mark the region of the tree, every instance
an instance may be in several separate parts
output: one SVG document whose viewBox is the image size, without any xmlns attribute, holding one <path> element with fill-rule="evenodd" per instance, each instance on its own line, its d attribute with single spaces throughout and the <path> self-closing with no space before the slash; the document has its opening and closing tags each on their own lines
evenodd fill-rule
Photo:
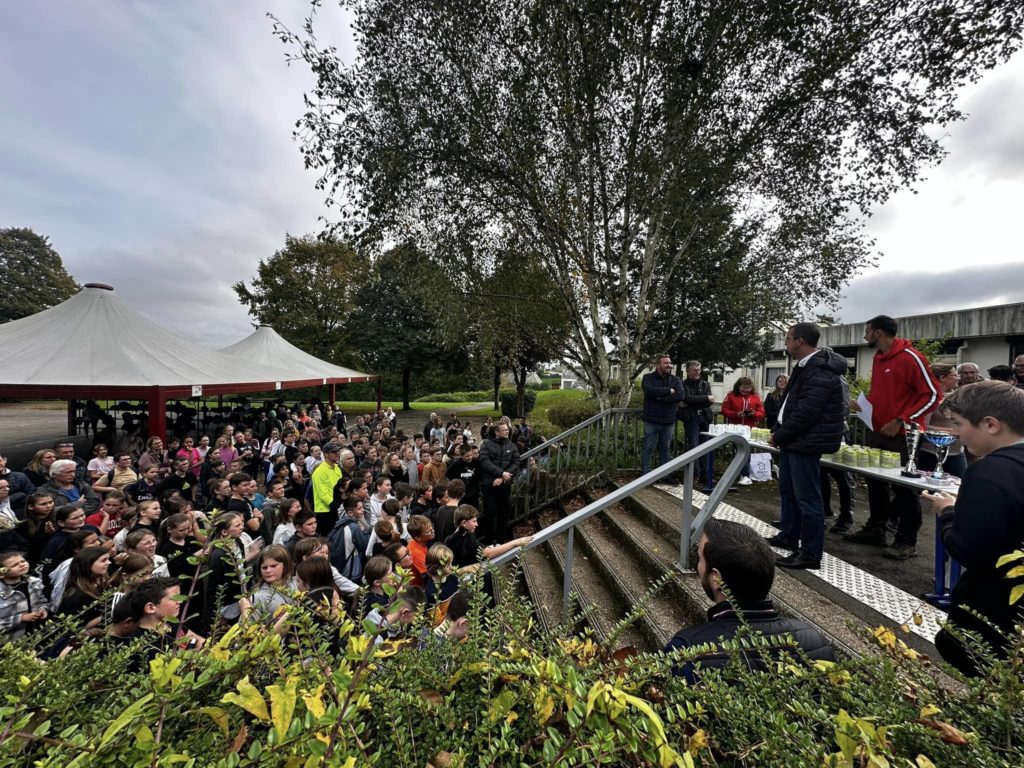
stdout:
<svg viewBox="0 0 1024 768">
<path fill-rule="evenodd" d="M 353 339 L 346 331 L 346 318 L 355 308 L 355 294 L 367 275 L 368 261 L 349 246 L 331 237 L 322 240 L 312 236 L 295 237 L 286 234 L 285 247 L 266 260 L 260 260 L 256 277 L 249 288 L 242 280 L 231 286 L 257 324 L 272 326 L 286 340 L 307 352 L 323 359 L 341 364 L 355 364 L 356 357 L 352 349 Z"/>
<path fill-rule="evenodd" d="M 12 228 L 0 229 L 0 285 L 4 286 L 0 294 L 0 323 L 24 317 L 56 305 L 71 297 L 80 289 L 79 284 L 67 273 L 60 256 L 52 246 L 48 237 L 37 234 L 30 228 Z"/>
<path fill-rule="evenodd" d="M 297 131 L 307 165 L 322 170 L 318 184 L 343 213 L 337 225 L 365 244 L 412 236 L 456 285 L 492 267 L 502 243 L 520 239 L 538 254 L 573 322 L 562 353 L 586 377 L 602 404 L 608 404 L 612 355 L 620 362 L 621 403 L 627 400 L 634 375 L 653 352 L 670 347 L 690 333 L 694 312 L 664 318 L 681 304 L 691 284 L 712 284 L 709 274 L 735 254 L 737 269 L 759 277 L 777 318 L 799 317 L 815 304 L 834 304 L 843 283 L 869 262 L 872 244 L 863 232 L 864 217 L 878 204 L 943 157 L 943 149 L 929 133 L 963 117 L 954 104 L 955 92 L 1019 48 L 1024 4 L 966 0 L 906 0 L 902 3 L 818 0 L 797 3 L 699 3 L 692 0 L 641 0 L 623 4 L 540 2 L 536 0 L 442 3 L 419 0 L 346 0 L 355 17 L 357 58 L 348 65 L 317 41 L 315 12 L 298 35 L 278 23 L 275 31 L 312 69 L 318 81 Z M 726 297 L 709 294 L 712 305 Z"/>
<path fill-rule="evenodd" d="M 411 375 L 424 372 L 431 364 L 445 364 L 451 367 L 466 367 L 466 356 L 456 345 L 446 346 L 438 324 L 438 316 L 446 310 L 445 298 L 431 293 L 433 267 L 414 246 L 408 244 L 387 250 L 375 260 L 367 279 L 356 292 L 355 308 L 344 321 L 347 333 L 363 362 L 376 371 L 395 371 L 401 374 L 403 410 L 410 410 Z"/>
</svg>

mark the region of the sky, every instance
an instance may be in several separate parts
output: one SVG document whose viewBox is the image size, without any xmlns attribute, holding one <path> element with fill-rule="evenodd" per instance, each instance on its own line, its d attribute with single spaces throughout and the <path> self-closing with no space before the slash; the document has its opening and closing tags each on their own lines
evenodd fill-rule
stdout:
<svg viewBox="0 0 1024 768">
<path fill-rule="evenodd" d="M 330 215 L 291 135 L 313 77 L 301 64 L 286 66 L 284 46 L 273 36 L 268 10 L 294 29 L 300 26 L 307 5 L 299 0 L 224 2 L 141 0 L 55 0 L 45 3 L 0 2 L 0 227 L 25 226 L 48 236 L 77 281 L 112 283 L 120 296 L 161 324 L 213 347 L 228 345 L 251 332 L 250 319 L 229 286 L 252 278 L 259 262 L 283 246 L 285 235 L 320 231 L 319 216 Z M 881 312 L 899 316 L 1024 300 L 1024 254 L 1018 221 L 1024 210 L 1024 55 L 1020 54 L 961 93 L 959 106 L 970 115 L 941 138 L 950 156 L 911 191 L 900 191 L 869 220 L 868 230 L 882 252 L 878 265 L 858 276 L 844 289 L 838 319 L 854 323 Z M 345 18 L 328 2 L 321 13 L 343 57 L 351 57 Z"/>
</svg>

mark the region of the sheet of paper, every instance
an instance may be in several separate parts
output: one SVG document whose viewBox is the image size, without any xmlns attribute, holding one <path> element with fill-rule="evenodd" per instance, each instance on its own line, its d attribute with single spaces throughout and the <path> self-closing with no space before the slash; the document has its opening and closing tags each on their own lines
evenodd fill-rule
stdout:
<svg viewBox="0 0 1024 768">
<path fill-rule="evenodd" d="M 873 406 L 862 391 L 858 397 L 857 402 L 859 409 L 856 413 L 857 418 L 864 422 L 869 430 L 873 430 L 872 416 L 873 410 Z"/>
</svg>

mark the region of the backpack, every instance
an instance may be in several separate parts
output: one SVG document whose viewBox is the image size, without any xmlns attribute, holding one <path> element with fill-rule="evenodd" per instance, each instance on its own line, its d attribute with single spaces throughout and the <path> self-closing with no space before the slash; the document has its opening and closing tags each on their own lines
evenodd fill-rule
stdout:
<svg viewBox="0 0 1024 768">
<path fill-rule="evenodd" d="M 358 582 L 362 577 L 364 563 L 363 558 L 369 542 L 369 535 L 361 529 L 357 522 L 349 517 L 344 517 L 338 521 L 327 537 L 330 553 L 331 564 L 344 576 L 354 582 Z M 346 529 L 351 530 L 352 552 L 346 557 L 345 533 Z"/>
</svg>

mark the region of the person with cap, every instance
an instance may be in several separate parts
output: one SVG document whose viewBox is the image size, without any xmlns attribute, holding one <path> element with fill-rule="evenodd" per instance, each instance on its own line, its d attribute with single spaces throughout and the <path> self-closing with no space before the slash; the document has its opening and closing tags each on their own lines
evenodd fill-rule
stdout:
<svg viewBox="0 0 1024 768">
<path fill-rule="evenodd" d="M 313 488 L 313 504 L 317 522 L 317 530 L 320 536 L 325 536 L 333 529 L 338 513 L 331 513 L 331 504 L 334 498 L 334 491 L 335 487 L 342 476 L 342 470 L 338 463 L 342 447 L 336 442 L 330 441 L 322 447 L 322 456 L 323 460 L 314 470 L 311 477 Z"/>
</svg>

